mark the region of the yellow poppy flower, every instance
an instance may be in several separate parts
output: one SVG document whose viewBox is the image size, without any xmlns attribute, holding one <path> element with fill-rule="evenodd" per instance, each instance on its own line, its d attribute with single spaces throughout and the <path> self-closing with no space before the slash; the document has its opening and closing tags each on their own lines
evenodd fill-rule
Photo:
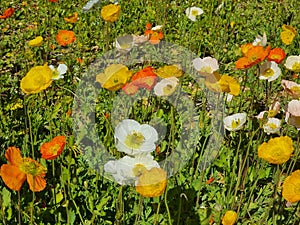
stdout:
<svg viewBox="0 0 300 225">
<path fill-rule="evenodd" d="M 183 75 L 183 71 L 181 69 L 178 65 L 166 65 L 168 66 L 164 66 L 157 69 L 156 73 L 159 77 L 163 78 L 176 77 L 181 77 Z"/>
<path fill-rule="evenodd" d="M 282 26 L 283 31 L 281 32 L 280 37 L 283 43 L 287 45 L 290 45 L 292 42 L 297 33 L 295 28 L 291 26 L 285 25 Z"/>
<path fill-rule="evenodd" d="M 233 95 L 235 96 L 239 95 L 240 91 L 240 86 L 237 81 L 233 78 L 227 75 L 223 75 L 219 81 L 218 80 L 218 85 L 219 85 L 222 91 Z"/>
<path fill-rule="evenodd" d="M 265 142 L 261 144 L 258 148 L 258 157 L 263 159 L 273 164 L 280 164 L 284 163 L 289 160 L 294 150 L 293 145 L 293 143 L 291 138 L 287 136 L 280 136 L 282 137 L 278 137 L 270 139 L 267 143 Z"/>
<path fill-rule="evenodd" d="M 52 78 L 53 74 L 52 70 L 46 64 L 43 66 L 36 66 L 31 69 L 21 81 L 20 86 L 23 92 L 27 94 L 39 93 L 40 92 L 50 86 L 52 82 Z"/>
<path fill-rule="evenodd" d="M 236 221 L 238 216 L 237 217 L 237 213 L 235 211 L 229 210 L 230 211 L 226 211 L 226 212 L 222 219 L 222 224 L 225 225 L 231 225 L 235 224 Z"/>
<path fill-rule="evenodd" d="M 111 23 L 116 21 L 119 17 L 121 8 L 120 5 L 112 4 L 111 4 L 104 6 L 101 10 L 101 17 L 107 22 L 111 22 Z"/>
<path fill-rule="evenodd" d="M 140 176 L 139 177 L 136 187 L 136 191 L 140 194 L 145 197 L 153 197 L 160 196 L 164 191 L 166 187 L 167 181 L 167 177 L 166 173 L 163 169 L 155 167 L 151 169 L 146 171 Z"/>
<path fill-rule="evenodd" d="M 41 46 L 43 42 L 43 38 L 40 36 L 39 36 L 34 39 L 29 41 L 28 44 L 29 46 L 36 47 Z"/>
<path fill-rule="evenodd" d="M 102 87 L 109 90 L 114 91 L 118 90 L 124 86 L 128 81 L 132 75 L 132 72 L 125 66 L 121 64 L 112 64 L 105 69 L 104 73 L 101 73 L 96 76 L 96 81 L 100 83 L 101 83 Z"/>
<path fill-rule="evenodd" d="M 283 198 L 289 202 L 293 203 L 299 201 L 300 201 L 300 170 L 296 170 L 289 176 L 284 180 L 282 188 L 282 194 Z"/>
</svg>

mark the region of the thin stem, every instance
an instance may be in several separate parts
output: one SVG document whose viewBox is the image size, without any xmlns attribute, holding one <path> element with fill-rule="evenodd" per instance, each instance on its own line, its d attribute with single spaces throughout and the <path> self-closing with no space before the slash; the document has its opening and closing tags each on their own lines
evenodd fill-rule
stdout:
<svg viewBox="0 0 300 225">
<path fill-rule="evenodd" d="M 168 218 L 168 223 L 171 225 L 172 225 L 170 212 L 167 201 L 167 193 L 168 193 L 167 189 L 166 189 L 164 197 L 164 201 L 167 212 Z"/>
<path fill-rule="evenodd" d="M 18 191 L 18 221 L 19 225 L 23 224 L 21 222 L 21 202 L 20 191 Z M 4 220 L 4 224 L 7 224 L 5 222 Z"/>
</svg>

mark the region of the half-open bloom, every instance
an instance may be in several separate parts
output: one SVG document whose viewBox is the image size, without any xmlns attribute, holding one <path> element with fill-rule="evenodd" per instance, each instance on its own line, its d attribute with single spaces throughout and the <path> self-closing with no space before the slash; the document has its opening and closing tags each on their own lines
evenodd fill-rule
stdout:
<svg viewBox="0 0 300 225">
<path fill-rule="evenodd" d="M 40 150 L 43 159 L 51 160 L 57 158 L 62 152 L 66 143 L 66 139 L 65 136 L 58 136 L 54 138 L 49 142 L 44 143 L 40 148 Z"/>
<path fill-rule="evenodd" d="M 24 93 L 29 94 L 38 93 L 42 91 L 51 85 L 53 73 L 51 69 L 46 64 L 43 66 L 36 66 L 31 69 L 30 70 L 26 75 L 26 76 L 22 78 L 20 85 L 21 88 Z"/>
<path fill-rule="evenodd" d="M 267 39 L 265 31 L 263 35 L 263 36 L 258 35 L 255 39 L 252 44 L 254 45 L 252 46 L 266 46 L 267 42 Z"/>
<path fill-rule="evenodd" d="M 227 129 L 229 131 L 236 131 L 242 129 L 244 124 L 245 124 L 247 116 L 247 113 L 237 113 L 230 116 L 225 117 L 224 120 L 223 119 L 225 129 Z"/>
<path fill-rule="evenodd" d="M 267 61 L 261 65 L 259 69 L 259 79 L 264 80 L 268 80 L 268 82 L 270 82 L 276 80 L 281 74 L 281 70 L 276 62 L 270 61 L 272 62 Z"/>
<path fill-rule="evenodd" d="M 21 154 L 19 149 L 15 147 L 9 147 L 6 151 L 5 156 L 9 164 L 3 164 L 1 167 L 1 176 L 5 184 L 11 189 L 19 192 L 21 188 L 26 179 L 28 183 L 30 190 L 34 192 L 38 192 L 43 190 L 46 186 L 46 182 L 44 178 L 48 170 L 36 161 L 30 158 L 26 157 L 27 158 L 22 158 Z"/>
<path fill-rule="evenodd" d="M 298 56 L 297 56 L 291 55 L 293 56 L 288 56 L 284 65 L 287 69 L 292 71 L 295 72 L 300 72 L 300 55 Z"/>
<path fill-rule="evenodd" d="M 281 83 L 284 88 L 284 91 L 293 98 L 296 99 L 300 98 L 300 84 L 294 83 L 296 82 L 286 80 L 282 80 Z"/>
<path fill-rule="evenodd" d="M 147 124 L 141 124 L 134 120 L 130 119 L 125 119 L 116 126 L 115 131 L 115 135 L 114 133 L 116 147 L 118 151 L 126 153 L 135 156 L 140 154 L 149 153 L 155 150 L 156 146 L 155 142 L 158 140 L 158 134 L 156 130 L 151 126 Z"/>
<path fill-rule="evenodd" d="M 267 142 L 262 143 L 258 148 L 258 157 L 263 159 L 270 163 L 275 164 L 282 164 L 289 160 L 294 150 L 293 145 L 292 139 L 290 137 L 286 136 L 282 136 L 280 137 L 272 138 Z"/>
<path fill-rule="evenodd" d="M 166 187 L 167 183 L 167 175 L 165 171 L 163 169 L 155 167 L 142 173 L 142 174 L 138 179 L 136 186 L 136 191 L 140 194 L 145 197 L 156 197 L 162 195 Z"/>
<path fill-rule="evenodd" d="M 232 210 L 230 210 L 226 211 L 226 212 L 222 219 L 222 225 L 234 225 L 236 223 L 238 216 L 236 212 Z"/>
<path fill-rule="evenodd" d="M 278 64 L 280 64 L 284 59 L 286 55 L 286 54 L 282 48 L 273 48 L 275 49 L 271 49 L 268 56 L 267 55 L 267 60 L 269 61 L 273 61 L 277 63 Z"/>
<path fill-rule="evenodd" d="M 67 17 L 64 17 L 64 20 L 69 23 L 76 23 L 78 20 L 78 14 L 79 13 L 75 12 L 73 14 Z"/>
<path fill-rule="evenodd" d="M 225 92 L 235 96 L 238 96 L 240 92 L 240 86 L 237 81 L 237 80 L 232 77 L 231 77 L 227 75 L 222 75 L 219 81 L 217 82 L 223 93 L 224 92 Z"/>
<path fill-rule="evenodd" d="M 201 58 L 197 58 L 193 60 L 193 64 L 195 69 L 197 70 L 200 75 L 204 76 L 208 76 L 212 74 L 219 69 L 218 61 L 214 58 L 210 57 L 206 57 L 202 59 Z"/>
<path fill-rule="evenodd" d="M 120 51 L 125 53 L 130 51 L 134 45 L 134 36 L 132 35 L 123 35 L 125 36 L 118 37 L 116 40 L 115 44 L 117 49 Z"/>
<path fill-rule="evenodd" d="M 300 100 L 293 100 L 288 103 L 288 105 L 285 120 L 287 123 L 291 125 L 296 127 L 299 131 L 300 129 Z"/>
<path fill-rule="evenodd" d="M 177 85 L 178 87 L 179 80 L 175 77 L 168 77 L 163 79 L 155 85 L 154 90 L 155 95 L 160 97 L 163 96 L 169 96 L 173 94 L 176 89 Z"/>
<path fill-rule="evenodd" d="M 292 174 L 285 179 L 283 183 L 282 190 L 282 195 L 285 200 L 292 203 L 300 201 L 300 170 L 295 170 L 297 171 L 292 172 Z"/>
</svg>

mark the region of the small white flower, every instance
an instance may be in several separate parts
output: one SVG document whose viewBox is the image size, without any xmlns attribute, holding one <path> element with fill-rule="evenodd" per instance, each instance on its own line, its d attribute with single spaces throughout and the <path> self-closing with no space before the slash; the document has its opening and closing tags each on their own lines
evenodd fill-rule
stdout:
<svg viewBox="0 0 300 225">
<path fill-rule="evenodd" d="M 196 16 L 203 14 L 203 10 L 201 8 L 197 7 L 189 7 L 191 8 L 187 8 L 186 11 L 186 15 L 190 20 L 195 21 L 196 21 Z"/>
<path fill-rule="evenodd" d="M 300 72 L 300 55 L 298 56 L 291 56 L 287 57 L 285 64 L 284 64 L 286 68 L 292 71 L 296 72 Z"/>
<path fill-rule="evenodd" d="M 281 70 L 276 62 L 271 61 L 271 62 L 268 61 L 264 63 L 260 66 L 260 72 L 259 70 L 260 76 L 259 74 L 259 79 L 264 80 L 268 80 L 268 82 L 270 82 L 276 80 L 281 74 Z"/>
<path fill-rule="evenodd" d="M 131 50 L 134 44 L 134 37 L 131 35 L 125 35 L 117 38 L 115 43 L 116 47 L 119 51 L 122 51 L 127 52 Z"/>
<path fill-rule="evenodd" d="M 254 41 L 253 44 L 253 46 L 266 46 L 267 42 L 267 39 L 265 31 L 263 35 L 263 36 L 258 35 Z"/>
<path fill-rule="evenodd" d="M 165 78 L 163 79 L 155 85 L 154 90 L 155 95 L 160 97 L 161 96 L 169 96 L 174 93 L 175 90 L 178 85 L 179 81 L 176 77 L 168 77 L 170 78 Z"/>
<path fill-rule="evenodd" d="M 224 123 L 225 129 L 227 129 L 229 131 L 236 131 L 241 129 L 245 123 L 246 121 L 247 114 L 245 113 L 237 113 L 230 116 L 225 117 L 223 121 Z"/>
<path fill-rule="evenodd" d="M 160 31 L 162 29 L 163 25 L 158 25 L 154 27 L 150 30 L 156 31 Z"/>
<path fill-rule="evenodd" d="M 278 133 L 280 131 L 281 125 L 281 120 L 280 120 L 276 118 L 268 118 L 267 123 L 263 125 L 264 132 L 268 134 L 268 135 L 272 133 L 272 134 L 274 133 Z"/>
<path fill-rule="evenodd" d="M 155 143 L 158 139 L 158 134 L 156 130 L 151 126 L 147 124 L 139 124 L 137 121 L 129 119 L 125 119 L 116 126 L 114 138 L 115 137 L 116 147 L 119 151 L 133 156 L 146 153 L 149 153 L 155 150 L 156 146 Z"/>
<path fill-rule="evenodd" d="M 132 158 L 134 157 L 124 156 L 122 159 L 109 161 L 104 165 L 104 171 L 112 175 L 116 182 L 122 185 L 130 184 L 136 181 L 137 179 L 142 173 L 155 167 L 160 168 L 159 163 L 152 158 L 154 157 L 149 154 L 140 156 Z"/>
<path fill-rule="evenodd" d="M 56 68 L 55 69 L 53 65 L 50 65 L 49 68 L 53 71 L 53 75 L 52 79 L 55 80 L 56 80 L 64 78 L 63 74 L 65 74 L 67 72 L 68 68 L 65 64 L 58 64 L 60 65 Z"/>
<path fill-rule="evenodd" d="M 193 64 L 195 69 L 202 75 L 204 76 L 208 76 L 219 69 L 218 61 L 214 58 L 210 57 L 206 57 L 202 59 L 201 58 L 197 58 L 193 60 Z"/>
</svg>

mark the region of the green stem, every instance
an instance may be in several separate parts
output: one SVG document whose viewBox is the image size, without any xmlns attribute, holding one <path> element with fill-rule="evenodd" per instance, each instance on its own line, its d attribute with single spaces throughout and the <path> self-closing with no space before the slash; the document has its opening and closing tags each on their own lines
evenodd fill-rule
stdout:
<svg viewBox="0 0 300 225">
<path fill-rule="evenodd" d="M 166 187 L 164 198 L 164 201 L 168 217 L 168 223 L 171 225 L 172 225 L 172 222 L 170 212 L 167 201 L 167 194 L 168 192 Z"/>
<path fill-rule="evenodd" d="M 20 191 L 18 191 L 18 221 L 19 225 L 23 224 L 21 222 L 21 202 Z M 4 219 L 4 224 L 6 224 L 5 221 Z"/>
</svg>

